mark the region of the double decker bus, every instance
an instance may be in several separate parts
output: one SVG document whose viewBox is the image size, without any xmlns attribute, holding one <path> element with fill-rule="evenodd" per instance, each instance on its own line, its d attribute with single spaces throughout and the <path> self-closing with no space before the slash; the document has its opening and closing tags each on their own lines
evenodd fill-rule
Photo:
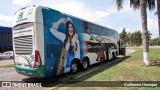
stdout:
<svg viewBox="0 0 160 90">
<path fill-rule="evenodd" d="M 110 60 L 121 54 L 125 54 L 124 51 L 121 53 L 122 49 L 121 46 L 121 42 L 119 38 L 118 32 L 112 29 L 107 28 L 81 19 L 58 11 L 50 8 L 39 6 L 32 6 L 23 8 L 15 13 L 13 23 L 12 33 L 13 39 L 13 43 L 14 57 L 15 68 L 18 73 L 24 75 L 31 77 L 37 77 L 41 78 L 46 77 L 50 77 L 70 72 L 73 74 L 76 74 L 78 70 L 87 70 L 88 66 L 105 60 Z"/>
</svg>

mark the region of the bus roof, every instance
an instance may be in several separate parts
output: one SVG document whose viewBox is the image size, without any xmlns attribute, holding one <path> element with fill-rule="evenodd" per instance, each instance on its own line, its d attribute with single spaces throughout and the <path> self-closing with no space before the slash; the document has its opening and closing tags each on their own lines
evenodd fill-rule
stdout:
<svg viewBox="0 0 160 90">
<path fill-rule="evenodd" d="M 23 23 L 30 22 L 37 22 L 43 24 L 43 22 L 38 18 L 41 18 L 37 15 L 42 15 L 42 13 L 41 12 L 37 12 L 37 11 L 41 11 L 42 7 L 43 8 L 54 10 L 63 14 L 71 17 L 74 18 L 87 22 L 101 27 L 106 28 L 110 30 L 112 30 L 117 33 L 118 33 L 116 30 L 105 27 L 106 26 L 99 25 L 95 23 L 91 22 L 87 20 L 82 19 L 68 14 L 64 13 L 54 9 L 42 6 L 38 6 L 34 5 L 32 6 L 26 7 L 19 10 L 15 13 L 13 21 L 13 26 Z"/>
</svg>

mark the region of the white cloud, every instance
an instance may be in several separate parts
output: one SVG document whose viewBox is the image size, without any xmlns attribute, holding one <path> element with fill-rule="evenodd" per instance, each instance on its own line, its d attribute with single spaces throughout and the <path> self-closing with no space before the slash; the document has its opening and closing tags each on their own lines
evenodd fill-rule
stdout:
<svg viewBox="0 0 160 90">
<path fill-rule="evenodd" d="M 115 6 L 107 7 L 107 12 L 111 13 L 109 14 L 114 14 L 127 13 L 133 11 L 132 7 L 131 9 L 130 6 L 129 2 L 130 1 L 126 2 L 123 4 L 123 8 L 122 9 L 118 11 L 118 10 L 116 6 L 115 4 Z"/>
<path fill-rule="evenodd" d="M 7 23 L 11 23 L 13 19 L 14 18 L 10 16 L 0 15 L 0 21 Z"/>
<path fill-rule="evenodd" d="M 105 11 L 101 11 L 93 10 L 95 9 L 87 6 L 83 3 L 79 1 L 71 0 L 68 2 L 67 0 L 64 4 L 64 1 L 59 3 L 60 4 L 56 4 L 55 7 L 57 9 L 61 11 L 75 16 L 80 18 L 88 20 L 94 22 L 98 23 L 104 20 L 105 17 L 106 19 L 109 15 L 110 14 Z"/>
<path fill-rule="evenodd" d="M 108 8 L 107 6 L 107 12 L 111 13 L 109 14 L 119 13 L 115 6 L 110 7 Z"/>
<path fill-rule="evenodd" d="M 149 31 L 151 31 L 158 30 L 158 21 L 154 19 L 150 18 L 147 18 L 147 26 Z M 138 20 L 141 22 L 141 19 Z"/>
<path fill-rule="evenodd" d="M 12 3 L 17 5 L 24 6 L 31 3 L 31 0 L 13 0 Z"/>
<path fill-rule="evenodd" d="M 158 21 L 154 19 L 150 18 L 147 18 L 147 21 L 148 31 L 150 31 L 152 35 L 152 36 L 150 37 L 155 38 L 157 37 L 157 33 L 159 33 L 158 30 Z M 141 22 L 141 19 L 138 20 Z"/>
<path fill-rule="evenodd" d="M 154 30 L 158 30 L 158 21 L 154 19 L 149 18 L 146 20 L 148 20 L 147 24 L 148 22 L 148 30 L 153 31 Z"/>
<path fill-rule="evenodd" d="M 76 0 L 54 0 L 47 2 L 43 1 L 39 2 L 39 5 L 47 6 L 48 8 L 48 6 L 59 11 L 75 16 L 89 21 L 100 24 L 104 21 L 111 15 L 108 13 L 104 10 L 105 11 L 101 10 L 94 10 L 97 8 L 87 6 L 85 3 L 79 0 L 80 1 Z"/>
<path fill-rule="evenodd" d="M 148 18 L 147 21 L 148 19 L 147 25 L 148 23 L 148 29 L 152 34 L 152 38 L 156 38 L 157 37 L 159 32 L 158 31 L 158 21 L 154 19 Z"/>
<path fill-rule="evenodd" d="M 111 28 L 113 27 L 110 25 L 106 25 L 106 27 Z"/>
<path fill-rule="evenodd" d="M 95 18 L 98 19 L 104 18 L 110 15 L 110 14 L 104 11 L 96 11 L 95 14 Z"/>
<path fill-rule="evenodd" d="M 12 26 L 13 17 L 11 16 L 0 15 L 0 25 L 3 26 Z"/>
</svg>

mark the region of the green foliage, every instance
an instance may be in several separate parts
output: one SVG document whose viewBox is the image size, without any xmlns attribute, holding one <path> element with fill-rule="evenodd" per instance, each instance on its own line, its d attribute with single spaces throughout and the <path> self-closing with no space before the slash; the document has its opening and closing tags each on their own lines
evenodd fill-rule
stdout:
<svg viewBox="0 0 160 90">
<path fill-rule="evenodd" d="M 149 44 L 150 46 L 154 46 L 158 45 L 158 38 L 153 38 L 155 39 L 150 39 Z"/>
<path fill-rule="evenodd" d="M 134 9 L 139 9 L 140 7 L 141 0 L 130 0 L 130 7 L 132 7 Z M 155 0 L 147 0 L 146 5 L 150 11 L 151 11 L 155 9 Z M 119 10 L 123 8 L 123 4 L 124 0 L 115 0 L 118 11 Z M 160 0 L 156 0 L 158 1 Z"/>
<path fill-rule="evenodd" d="M 141 45 L 142 43 L 142 35 L 140 31 L 134 31 L 136 32 L 132 33 L 132 39 L 131 37 L 132 43 L 133 43 L 137 46 Z"/>
<path fill-rule="evenodd" d="M 128 34 L 125 30 L 125 27 L 122 32 L 120 34 L 120 39 L 121 39 L 130 46 L 138 46 L 142 44 L 142 37 L 141 39 L 142 35 L 140 31 L 136 31 L 132 33 L 129 32 Z"/>
<path fill-rule="evenodd" d="M 154 10 L 155 6 L 155 0 L 129 0 L 130 2 L 130 7 L 136 9 L 140 9 L 140 7 L 143 8 L 141 12 L 141 16 L 142 22 L 143 22 L 148 20 L 144 19 L 145 15 L 147 18 L 146 12 L 145 14 L 146 10 L 147 7 L 150 11 Z M 125 41 L 124 42 L 128 43 L 128 45 L 134 46 L 132 45 L 136 46 L 134 45 L 138 46 L 141 45 L 142 41 L 142 39 L 139 39 L 142 37 L 134 37 L 136 36 L 140 36 L 139 32 L 135 32 L 137 33 L 130 34 L 129 39 L 131 40 L 127 41 L 126 42 L 126 38 L 124 39 L 125 38 L 120 38 Z M 115 0 L 118 11 L 119 10 L 123 8 L 123 4 L 124 0 Z M 145 42 L 146 40 L 146 44 L 144 45 L 148 45 L 148 42 L 151 37 L 150 38 L 151 35 L 149 31 L 148 34 L 149 38 L 145 37 L 144 40 Z M 142 27 L 143 26 L 147 27 L 147 24 L 143 23 L 142 23 Z M 144 36 L 147 36 L 145 33 Z M 143 27 L 142 29 L 144 29 Z"/>
<path fill-rule="evenodd" d="M 152 39 L 151 38 L 151 34 L 152 35 L 150 31 L 148 31 L 148 40 Z"/>
<path fill-rule="evenodd" d="M 126 31 L 125 32 L 125 27 L 122 31 L 122 33 L 120 33 L 120 37 L 126 44 L 128 40 L 128 35 Z"/>
<path fill-rule="evenodd" d="M 128 46 L 138 46 L 142 45 L 142 34 L 140 30 L 136 31 L 131 33 L 132 32 L 127 32 L 125 29 L 125 27 L 120 34 L 120 39 L 124 41 L 127 45 Z M 148 31 L 148 40 L 151 42 L 150 45 L 157 45 L 152 43 L 155 43 L 155 40 L 150 41 L 152 33 L 151 35 L 150 31 Z"/>
<path fill-rule="evenodd" d="M 119 10 L 123 8 L 122 4 L 123 6 L 123 1 L 125 0 L 115 0 L 117 7 L 118 11 Z"/>
</svg>

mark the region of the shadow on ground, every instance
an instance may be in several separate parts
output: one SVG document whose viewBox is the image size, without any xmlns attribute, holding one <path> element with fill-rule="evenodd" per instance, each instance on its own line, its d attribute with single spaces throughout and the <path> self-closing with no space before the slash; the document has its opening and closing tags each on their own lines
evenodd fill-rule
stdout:
<svg viewBox="0 0 160 90">
<path fill-rule="evenodd" d="M 103 62 L 92 65 L 85 71 L 79 71 L 76 75 L 72 75 L 68 73 L 66 74 L 61 75 L 49 78 L 26 78 L 22 80 L 23 82 L 32 83 L 41 83 L 43 87 L 56 87 L 54 86 L 59 87 L 57 86 L 62 87 L 67 85 L 65 84 L 75 84 L 79 82 L 83 82 L 87 79 L 99 73 L 104 71 L 105 70 L 110 68 L 118 64 L 127 59 L 131 57 L 132 56 L 124 56 L 126 57 L 121 57 L 115 60 L 107 61 L 103 61 Z"/>
<path fill-rule="evenodd" d="M 157 60 L 150 60 L 150 65 L 152 66 L 156 66 L 160 67 L 160 60 L 159 59 Z"/>
</svg>

